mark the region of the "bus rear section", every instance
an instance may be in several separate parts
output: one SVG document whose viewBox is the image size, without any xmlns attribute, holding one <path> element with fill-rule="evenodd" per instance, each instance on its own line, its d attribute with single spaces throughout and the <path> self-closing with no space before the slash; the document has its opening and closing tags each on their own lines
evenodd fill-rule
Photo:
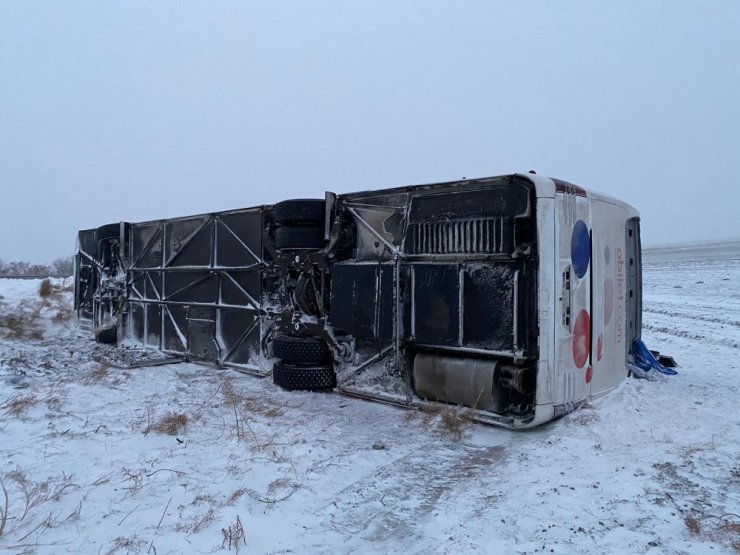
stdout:
<svg viewBox="0 0 740 555">
<path fill-rule="evenodd" d="M 629 205 L 571 184 L 534 175 L 512 176 L 346 196 L 339 201 L 357 227 L 356 255 L 333 265 L 331 324 L 340 336 L 348 330 L 354 348 L 352 361 L 339 364 L 339 387 L 345 392 L 408 405 L 430 400 L 471 407 L 477 420 L 510 427 L 532 427 L 572 411 L 587 400 L 607 393 L 626 377 L 633 341 L 640 337 L 641 292 L 639 222 L 637 212 Z"/>
<path fill-rule="evenodd" d="M 555 298 L 552 326 L 554 336 L 552 390 L 553 409 L 556 416 L 568 412 L 589 399 L 601 396 L 615 388 L 627 375 L 634 342 L 641 334 L 641 264 L 638 214 L 634 208 L 620 201 L 559 180 L 553 180 L 555 184 L 554 205 L 555 219 L 555 265 L 553 275 Z"/>
</svg>

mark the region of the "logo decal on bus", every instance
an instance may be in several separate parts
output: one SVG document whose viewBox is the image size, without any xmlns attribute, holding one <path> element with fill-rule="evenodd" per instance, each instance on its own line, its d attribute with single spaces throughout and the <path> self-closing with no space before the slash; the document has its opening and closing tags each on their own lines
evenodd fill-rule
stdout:
<svg viewBox="0 0 740 555">
<path fill-rule="evenodd" d="M 621 248 L 616 248 L 616 255 L 617 298 L 616 315 L 616 328 L 615 337 L 617 343 L 622 343 L 623 339 L 624 298 L 624 256 Z"/>
</svg>

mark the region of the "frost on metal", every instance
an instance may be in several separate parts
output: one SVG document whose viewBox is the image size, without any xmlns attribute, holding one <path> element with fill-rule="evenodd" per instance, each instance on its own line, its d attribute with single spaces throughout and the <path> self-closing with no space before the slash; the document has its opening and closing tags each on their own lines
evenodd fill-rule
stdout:
<svg viewBox="0 0 740 555">
<path fill-rule="evenodd" d="M 346 393 L 408 406 L 434 401 L 470 406 L 478 420 L 511 427 L 530 427 L 552 419 L 615 387 L 627 374 L 628 363 L 633 362 L 632 344 L 641 331 L 641 274 L 638 214 L 631 206 L 564 182 L 527 174 L 452 182 L 285 201 L 274 205 L 141 223 L 122 222 L 79 232 L 75 298 L 79 324 L 100 342 L 126 344 L 234 368 L 264 376 L 273 371 L 274 382 L 287 389 L 338 389 Z"/>
</svg>

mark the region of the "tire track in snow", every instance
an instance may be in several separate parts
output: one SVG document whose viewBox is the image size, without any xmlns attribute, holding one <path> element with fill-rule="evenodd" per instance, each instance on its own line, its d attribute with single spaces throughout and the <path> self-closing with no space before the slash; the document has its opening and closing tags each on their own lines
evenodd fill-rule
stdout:
<svg viewBox="0 0 740 555">
<path fill-rule="evenodd" d="M 420 521 L 426 520 L 437 509 L 444 511 L 443 499 L 449 495 L 458 496 L 470 491 L 466 483 L 476 481 L 476 489 L 480 488 L 481 470 L 487 470 L 485 478 L 490 478 L 494 463 L 498 463 L 505 457 L 505 449 L 502 445 L 482 447 L 458 444 L 455 449 L 447 448 L 436 451 L 416 451 L 378 468 L 374 474 L 355 482 L 337 494 L 334 502 L 320 511 L 328 518 L 332 530 L 346 535 L 348 541 L 360 538 L 374 543 L 390 541 L 396 550 L 403 544 L 416 547 L 428 539 L 420 534 Z"/>
<path fill-rule="evenodd" d="M 643 329 L 650 331 L 731 348 L 738 348 L 740 344 L 740 311 L 728 306 L 722 310 L 717 306 L 703 304 L 687 303 L 678 298 L 673 302 L 653 302 L 647 297 L 643 311 Z"/>
<path fill-rule="evenodd" d="M 740 344 L 737 339 L 717 337 L 708 332 L 707 334 L 703 334 L 692 332 L 679 328 L 643 323 L 643 330 L 648 330 L 657 333 L 661 333 L 674 336 L 713 344 L 736 349 L 740 348 Z"/>
<path fill-rule="evenodd" d="M 723 317 L 717 316 L 719 310 L 715 307 L 706 307 L 706 314 L 694 312 L 688 312 L 673 305 L 660 304 L 652 303 L 644 308 L 645 313 L 662 315 L 667 317 L 697 320 L 708 323 L 724 325 L 740 329 L 740 320 L 735 319 L 735 315 L 728 317 Z"/>
</svg>

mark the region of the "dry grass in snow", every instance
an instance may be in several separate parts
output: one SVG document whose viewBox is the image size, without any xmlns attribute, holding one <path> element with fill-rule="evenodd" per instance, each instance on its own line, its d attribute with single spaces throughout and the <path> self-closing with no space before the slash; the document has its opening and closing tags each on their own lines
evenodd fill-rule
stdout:
<svg viewBox="0 0 740 555">
<path fill-rule="evenodd" d="M 155 422 L 147 426 L 144 431 L 144 435 L 153 432 L 162 434 L 175 435 L 182 432 L 186 429 L 188 422 L 188 417 L 186 414 L 173 412 L 167 412 Z"/>
</svg>

